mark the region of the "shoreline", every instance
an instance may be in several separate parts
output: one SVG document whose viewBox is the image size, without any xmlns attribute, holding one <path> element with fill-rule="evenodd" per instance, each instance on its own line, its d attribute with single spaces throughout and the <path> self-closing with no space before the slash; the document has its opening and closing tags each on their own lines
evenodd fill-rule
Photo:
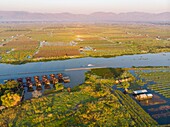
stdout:
<svg viewBox="0 0 170 127">
<path fill-rule="evenodd" d="M 121 56 L 132 55 L 138 55 L 142 54 L 140 55 L 151 54 L 166 53 L 170 53 L 170 52 L 166 51 L 168 52 L 155 52 L 141 53 L 143 52 L 139 53 L 135 53 L 133 54 L 127 53 L 119 55 L 111 55 L 95 56 L 91 55 L 85 56 L 70 56 L 64 57 L 66 56 L 61 57 L 57 57 L 45 58 L 36 58 L 28 60 L 22 61 L 0 61 L 0 64 L 5 64 L 20 65 L 29 63 L 40 62 L 48 62 L 52 61 L 65 60 L 74 59 L 81 58 L 85 58 L 89 57 L 94 58 L 109 58 Z"/>
</svg>

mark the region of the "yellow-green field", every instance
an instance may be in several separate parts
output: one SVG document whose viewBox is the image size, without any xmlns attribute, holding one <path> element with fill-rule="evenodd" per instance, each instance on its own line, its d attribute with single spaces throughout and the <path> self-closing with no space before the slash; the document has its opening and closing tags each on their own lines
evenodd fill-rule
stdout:
<svg viewBox="0 0 170 127">
<path fill-rule="evenodd" d="M 124 25 L 116 24 L 112 25 L 106 24 L 94 24 L 96 25 L 88 24 L 63 24 L 47 23 L 45 24 L 4 24 L 0 26 L 0 62 L 10 63 L 17 62 L 22 62 L 42 60 L 81 57 L 91 56 L 96 57 L 107 57 L 123 55 L 128 54 L 151 53 L 164 52 L 170 52 L 170 26 L 159 25 L 143 24 L 132 24 Z M 82 51 L 80 53 L 80 46 Z"/>
</svg>

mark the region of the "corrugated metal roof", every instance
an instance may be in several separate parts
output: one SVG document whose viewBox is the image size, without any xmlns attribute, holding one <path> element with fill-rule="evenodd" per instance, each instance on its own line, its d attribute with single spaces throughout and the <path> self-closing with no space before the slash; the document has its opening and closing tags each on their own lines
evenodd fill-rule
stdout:
<svg viewBox="0 0 170 127">
<path fill-rule="evenodd" d="M 141 90 L 139 90 L 133 91 L 134 94 L 138 94 L 145 93 L 148 91 L 145 89 Z"/>
<path fill-rule="evenodd" d="M 147 94 L 147 96 L 153 96 L 153 94 Z"/>
</svg>

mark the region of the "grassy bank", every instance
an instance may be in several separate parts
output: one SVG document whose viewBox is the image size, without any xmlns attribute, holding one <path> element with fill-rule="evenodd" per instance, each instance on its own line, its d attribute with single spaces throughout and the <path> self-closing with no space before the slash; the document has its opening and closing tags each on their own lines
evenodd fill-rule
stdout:
<svg viewBox="0 0 170 127">
<path fill-rule="evenodd" d="M 18 60 L 6 61 L 0 61 L 0 63 L 11 64 L 17 65 L 29 63 L 38 62 L 47 62 L 51 61 L 64 60 L 74 59 L 81 58 L 91 57 L 94 58 L 110 58 L 119 56 L 128 55 L 132 55 L 143 54 L 147 54 L 145 53 L 140 53 L 128 54 L 124 53 L 126 54 L 122 54 L 115 56 L 117 55 L 111 55 L 95 56 L 91 55 L 87 56 L 88 55 L 84 56 L 83 55 L 75 56 L 68 56 L 58 57 L 40 58 L 29 59 L 22 61 Z M 151 53 L 153 54 L 160 53 L 162 52 L 154 52 L 156 53 Z M 138 66 L 140 67 L 133 67 L 136 68 L 144 68 L 142 67 Z M 153 66 L 148 66 L 148 67 L 149 68 L 153 68 Z M 167 54 L 169 52 L 168 50 Z M 145 67 L 146 68 L 147 68 L 147 66 Z"/>
</svg>

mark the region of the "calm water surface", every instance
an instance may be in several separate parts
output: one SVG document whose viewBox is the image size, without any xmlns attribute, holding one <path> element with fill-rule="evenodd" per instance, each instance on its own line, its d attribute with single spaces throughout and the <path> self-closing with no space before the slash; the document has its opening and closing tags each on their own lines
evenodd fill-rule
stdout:
<svg viewBox="0 0 170 127">
<path fill-rule="evenodd" d="M 90 58 L 92 57 L 74 59 L 45 62 L 41 62 L 29 63 L 21 65 L 1 64 L 0 65 L 0 83 L 3 83 L 4 80 L 9 79 L 15 79 L 20 77 L 24 77 L 38 75 L 48 74 L 53 73 L 57 73 L 61 72 L 64 73 L 70 77 L 72 81 L 70 84 L 71 86 L 74 85 L 81 83 L 84 81 L 84 74 L 85 70 L 75 70 L 77 71 L 72 70 L 68 71 L 67 69 L 80 68 L 92 68 L 92 67 L 88 67 L 88 63 L 89 64 L 95 65 L 93 67 L 123 67 L 142 66 L 170 66 L 170 53 L 159 53 L 157 54 L 147 54 L 131 55 L 127 55 L 109 58 Z"/>
</svg>

